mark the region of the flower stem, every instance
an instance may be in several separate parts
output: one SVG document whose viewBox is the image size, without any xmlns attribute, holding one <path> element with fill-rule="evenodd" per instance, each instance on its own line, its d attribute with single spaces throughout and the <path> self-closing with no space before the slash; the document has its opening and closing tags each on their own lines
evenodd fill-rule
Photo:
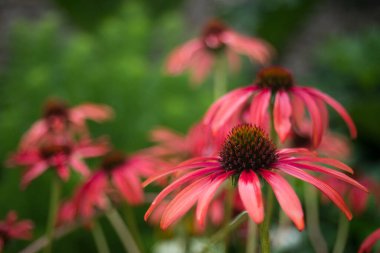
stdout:
<svg viewBox="0 0 380 253">
<path fill-rule="evenodd" d="M 247 211 L 243 211 L 245 212 L 240 213 L 236 218 L 226 225 L 213 235 L 211 236 L 209 241 L 207 245 L 203 248 L 202 253 L 209 252 L 210 247 L 216 243 L 223 239 L 231 232 L 236 229 L 248 219 Z"/>
<path fill-rule="evenodd" d="M 308 234 L 311 243 L 316 253 L 327 253 L 328 251 L 327 244 L 321 232 L 319 224 L 318 196 L 317 191 L 315 188 L 307 184 L 304 184 L 305 198 L 306 218 Z"/>
<path fill-rule="evenodd" d="M 270 251 L 270 242 L 269 229 L 271 217 L 272 216 L 273 206 L 274 195 L 271 189 L 268 186 L 267 197 L 267 201 L 266 212 L 264 220 L 259 226 L 259 233 L 260 241 L 261 253 L 269 253 Z"/>
<path fill-rule="evenodd" d="M 97 222 L 96 221 L 92 229 L 92 232 L 95 242 L 97 248 L 99 253 L 110 253 L 105 236 L 101 227 L 99 223 Z"/>
<path fill-rule="evenodd" d="M 52 179 L 51 191 L 50 200 L 50 204 L 46 231 L 47 237 L 47 244 L 45 249 L 45 253 L 49 253 L 52 252 L 54 230 L 56 221 L 57 214 L 60 195 L 61 188 L 60 179 L 56 176 L 54 175 Z"/>
<path fill-rule="evenodd" d="M 233 195 L 234 191 L 232 183 L 230 184 L 228 184 L 226 198 L 225 218 L 224 224 L 227 225 L 231 222 L 232 217 L 233 205 Z M 224 251 L 227 252 L 228 252 L 228 250 L 230 239 L 228 235 L 229 234 L 227 234 L 224 241 Z"/>
<path fill-rule="evenodd" d="M 122 243 L 126 252 L 133 253 L 140 253 L 140 251 L 131 233 L 128 228 L 125 224 L 123 220 L 120 216 L 118 212 L 113 208 L 108 212 L 107 211 L 106 216 L 109 220 L 111 224 L 114 228 Z"/>
<path fill-rule="evenodd" d="M 221 56 L 217 58 L 215 67 L 214 80 L 214 100 L 216 100 L 224 94 L 226 93 L 227 87 L 226 83 L 227 79 L 226 72 L 225 63 L 225 59 Z"/>
<path fill-rule="evenodd" d="M 341 213 L 340 217 L 338 229 L 337 238 L 334 247 L 333 253 L 340 253 L 344 252 L 345 246 L 347 241 L 349 228 L 349 222 L 346 217 L 342 214 Z"/>
<path fill-rule="evenodd" d="M 136 223 L 136 219 L 132 208 L 130 205 L 126 204 L 124 206 L 125 214 L 125 218 L 127 226 L 130 228 L 133 238 L 135 238 L 135 240 L 141 252 L 144 252 L 143 246 L 143 242 L 140 236 L 140 233 L 138 227 Z"/>
<path fill-rule="evenodd" d="M 256 252 L 257 242 L 257 225 L 250 219 L 248 219 L 248 232 L 246 244 L 246 253 L 252 253 Z"/>
</svg>

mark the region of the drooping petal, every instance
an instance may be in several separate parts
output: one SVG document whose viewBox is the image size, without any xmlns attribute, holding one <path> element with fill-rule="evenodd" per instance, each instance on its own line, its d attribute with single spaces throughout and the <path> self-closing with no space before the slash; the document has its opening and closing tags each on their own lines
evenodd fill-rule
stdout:
<svg viewBox="0 0 380 253">
<path fill-rule="evenodd" d="M 21 185 L 22 189 L 26 189 L 24 188 L 33 180 L 40 175 L 46 170 L 48 166 L 46 162 L 42 161 L 40 162 L 39 162 L 34 165 L 26 171 L 22 178 Z"/>
<path fill-rule="evenodd" d="M 194 180 L 203 177 L 208 174 L 211 173 L 217 169 L 213 168 L 207 168 L 205 169 L 200 169 L 189 173 L 181 177 L 173 182 L 161 191 L 156 197 L 151 204 L 151 205 L 145 214 L 144 219 L 147 220 L 150 215 L 157 206 L 161 203 L 164 198 L 174 190 L 178 189 L 180 187 L 184 184 L 192 180 Z"/>
<path fill-rule="evenodd" d="M 33 146 L 48 130 L 47 125 L 45 120 L 40 120 L 36 122 L 30 127 L 30 128 L 22 137 L 20 143 L 20 149 L 25 149 L 33 147 Z"/>
<path fill-rule="evenodd" d="M 89 103 L 85 103 L 70 109 L 70 120 L 79 125 L 83 125 L 85 120 L 89 119 L 93 120 L 97 122 L 102 122 L 111 119 L 113 116 L 113 111 L 111 107 L 106 105 L 94 104 Z"/>
<path fill-rule="evenodd" d="M 340 195 L 331 187 L 327 184 L 320 180 L 312 176 L 300 169 L 295 167 L 288 164 L 280 164 L 282 165 L 277 165 L 277 168 L 286 173 L 300 179 L 313 185 L 325 194 L 330 200 L 334 202 L 337 207 L 341 209 L 348 219 L 350 220 L 352 219 L 352 215 L 344 201 Z"/>
<path fill-rule="evenodd" d="M 372 249 L 376 242 L 380 240 L 380 228 L 371 233 L 365 240 L 364 240 L 359 249 L 358 253 L 369 253 L 373 250 Z"/>
<path fill-rule="evenodd" d="M 228 62 L 230 69 L 234 72 L 238 71 L 241 67 L 241 62 L 239 57 L 233 50 L 227 49 L 226 52 Z"/>
<path fill-rule="evenodd" d="M 328 95 L 319 91 L 318 89 L 312 88 L 308 87 L 310 88 L 303 88 L 306 90 L 310 93 L 318 97 L 324 101 L 337 111 L 337 112 L 342 118 L 346 123 L 349 129 L 352 138 L 356 138 L 357 134 L 357 131 L 354 123 L 348 113 L 342 105 L 334 99 Z"/>
<path fill-rule="evenodd" d="M 260 170 L 260 173 L 263 177 L 271 186 L 281 207 L 287 215 L 294 223 L 300 231 L 304 229 L 304 217 L 302 207 L 299 199 L 293 189 L 285 179 L 280 175 L 275 173 L 268 170 Z"/>
<path fill-rule="evenodd" d="M 214 179 L 213 179 L 212 183 L 205 191 L 201 193 L 201 196 L 199 197 L 198 204 L 196 210 L 196 218 L 197 222 L 200 227 L 200 228 L 204 228 L 205 222 L 206 217 L 209 205 L 216 192 L 219 187 L 230 175 L 227 173 L 223 173 L 223 174 Z"/>
<path fill-rule="evenodd" d="M 206 189 L 210 186 L 210 177 L 204 177 L 192 183 L 186 187 L 180 192 L 176 195 L 174 199 L 170 202 L 163 213 L 160 225 L 161 228 L 164 229 L 168 228 L 168 227 L 179 219 L 195 204 L 199 197 L 200 193 Z"/>
<path fill-rule="evenodd" d="M 139 180 L 136 176 L 121 169 L 116 169 L 116 170 L 112 172 L 112 180 L 114 184 L 121 194 L 130 204 L 135 205 L 142 203 L 144 199 L 144 195 L 143 190 L 141 184 Z"/>
<path fill-rule="evenodd" d="M 254 97 L 250 107 L 250 118 L 251 122 L 249 123 L 255 124 L 262 127 L 265 127 L 265 115 L 268 114 L 268 108 L 270 101 L 271 96 L 271 92 L 269 89 L 265 88 Z"/>
<path fill-rule="evenodd" d="M 290 117 L 292 113 L 292 110 L 288 94 L 285 91 L 281 90 L 277 92 L 277 93 L 274 104 L 274 125 L 275 129 L 279 136 L 281 142 L 284 142 L 289 134 L 291 129 Z"/>
<path fill-rule="evenodd" d="M 66 165 L 62 164 L 61 164 L 56 166 L 56 171 L 58 175 L 63 181 L 67 181 L 69 177 L 70 173 L 70 171 L 69 169 Z"/>
<path fill-rule="evenodd" d="M 73 155 L 70 160 L 70 163 L 74 170 L 75 170 L 80 173 L 84 176 L 87 177 L 89 174 L 90 173 L 88 168 L 86 164 L 78 157 L 74 155 Z"/>
<path fill-rule="evenodd" d="M 203 51 L 198 53 L 196 59 L 194 56 L 190 67 L 191 73 L 191 79 L 193 84 L 195 84 L 199 85 L 204 80 L 211 70 L 212 66 L 214 62 L 214 58 L 210 53 L 206 51 L 204 53 Z"/>
<path fill-rule="evenodd" d="M 243 204 L 252 220 L 258 224 L 262 222 L 264 218 L 264 209 L 261 190 L 260 186 L 260 182 L 255 172 L 251 171 L 244 170 L 240 175 L 238 183 L 238 188 L 241 199 Z"/>
</svg>

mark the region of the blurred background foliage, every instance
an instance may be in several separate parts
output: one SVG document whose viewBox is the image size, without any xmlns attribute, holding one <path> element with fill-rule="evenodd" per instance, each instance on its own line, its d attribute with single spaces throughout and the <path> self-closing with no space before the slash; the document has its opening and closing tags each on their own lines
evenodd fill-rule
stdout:
<svg viewBox="0 0 380 253">
<path fill-rule="evenodd" d="M 221 18 L 232 27 L 244 33 L 259 36 L 269 41 L 277 50 L 276 64 L 283 64 L 295 72 L 299 83 L 316 86 L 343 103 L 352 115 L 358 127 L 359 138 L 353 142 L 355 151 L 351 160 L 351 165 L 379 180 L 380 161 L 379 157 L 380 145 L 379 117 L 380 113 L 380 24 L 371 18 L 379 7 L 376 1 L 336 1 L 333 5 L 328 1 L 275 0 L 265 1 L 152 1 L 50 0 L 49 8 L 32 20 L 21 15 L 12 16 L 7 32 L 6 60 L 0 70 L 0 130 L 2 134 L 0 149 L 0 159 L 5 162 L 10 152 L 15 150 L 22 135 L 41 114 L 41 107 L 47 97 L 54 96 L 61 97 L 73 105 L 85 102 L 103 103 L 114 107 L 116 116 L 113 121 L 102 124 L 90 124 L 94 136 L 108 135 L 115 147 L 131 153 L 149 145 L 147 132 L 156 126 L 167 126 L 185 133 L 190 126 L 200 119 L 212 101 L 211 78 L 201 87 L 189 87 L 187 76 L 170 77 L 165 75 L 163 67 L 167 54 L 176 46 L 197 34 L 203 22 L 214 16 Z M 33 219 L 36 224 L 35 238 L 44 233 L 48 205 L 50 173 L 46 174 L 34 181 L 25 191 L 21 191 L 19 185 L 21 170 L 6 168 L 3 162 L 0 173 L 0 218 L 4 217 L 9 208 L 17 210 L 21 217 Z M 378 208 L 372 199 L 369 210 L 359 218 L 353 220 L 346 252 L 354 252 L 365 236 L 380 225 Z M 95 247 L 90 234 L 79 230 L 55 244 L 55 252 L 95 252 Z M 243 71 L 230 77 L 229 89 L 250 83 L 254 78 L 257 68 L 244 59 Z M 326 212 L 330 207 L 322 206 L 321 217 L 322 227 L 331 245 L 335 238 L 337 212 Z M 136 212 L 138 225 L 142 228 L 145 247 L 151 249 L 156 237 L 164 237 L 144 223 L 142 218 L 146 205 Z M 119 241 L 107 223 L 103 221 L 110 245 L 115 245 L 115 252 L 119 252 Z M 343 122 L 332 113 L 332 128 L 347 134 Z M 297 245 L 297 252 L 312 252 L 303 231 L 302 242 Z M 74 173 L 65 189 L 65 195 L 69 196 L 79 179 Z M 332 13 L 332 18 L 327 26 L 313 22 L 317 17 Z M 9 252 L 16 252 L 29 242 L 17 242 L 10 245 Z M 308 31 L 315 29 L 320 36 L 308 38 Z M 361 21 L 364 16 L 364 21 L 351 23 L 355 18 Z M 348 14 L 342 17 L 342 10 Z M 356 16 L 348 18 L 353 12 Z"/>
</svg>

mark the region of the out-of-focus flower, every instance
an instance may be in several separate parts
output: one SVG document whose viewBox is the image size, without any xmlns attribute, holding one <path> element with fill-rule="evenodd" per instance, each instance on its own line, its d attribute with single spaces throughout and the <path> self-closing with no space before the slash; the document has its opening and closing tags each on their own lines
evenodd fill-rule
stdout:
<svg viewBox="0 0 380 253">
<path fill-rule="evenodd" d="M 59 142 L 56 138 L 54 141 L 50 140 L 35 147 L 31 147 L 28 149 L 22 149 L 11 156 L 8 162 L 12 166 L 26 166 L 26 168 L 21 183 L 22 188 L 24 188 L 33 180 L 39 176 L 49 168 L 49 167 L 55 170 L 59 177 L 63 180 L 68 180 L 70 173 L 70 167 L 85 176 L 88 176 L 89 172 L 87 165 L 82 160 L 83 158 L 96 157 L 105 154 L 108 150 L 108 146 L 105 141 L 91 142 L 87 139 L 74 143 L 70 141 L 66 142 Z"/>
<path fill-rule="evenodd" d="M 107 120 L 113 117 L 113 110 L 108 106 L 88 103 L 82 104 L 72 108 L 68 108 L 65 102 L 54 98 L 47 101 L 44 108 L 43 118 L 34 123 L 30 129 L 23 136 L 20 143 L 20 149 L 26 149 L 32 147 L 46 138 L 65 139 L 70 139 L 74 136 L 84 137 L 88 137 L 88 133 L 85 121 L 88 119 L 100 122 Z"/>
<path fill-rule="evenodd" d="M 371 195 L 367 193 L 354 188 L 349 187 L 345 184 L 335 178 L 326 176 L 324 180 L 343 196 L 345 196 L 349 206 L 353 211 L 354 215 L 361 215 L 367 208 L 368 202 Z M 362 175 L 356 178 L 359 183 L 366 187 L 375 198 L 376 203 L 380 206 L 380 202 L 379 187 L 377 182 L 373 179 L 367 176 Z M 326 201 L 325 197 L 321 198 Z"/>
<path fill-rule="evenodd" d="M 211 20 L 204 28 L 200 37 L 190 40 L 183 45 L 175 49 L 169 56 L 166 67 L 167 73 L 174 75 L 181 74 L 184 70 L 189 69 L 191 72 L 191 77 L 193 82 L 198 84 L 202 82 L 210 71 L 215 62 L 219 54 L 225 54 L 228 60 L 229 65 L 232 70 L 238 69 L 240 66 L 240 61 L 238 54 L 246 55 L 253 61 L 263 64 L 267 64 L 269 61 L 273 53 L 272 47 L 266 42 L 260 39 L 242 35 L 233 30 L 218 20 Z"/>
<path fill-rule="evenodd" d="M 26 240 L 31 238 L 32 236 L 33 223 L 29 220 L 24 220 L 18 221 L 17 213 L 14 211 L 9 211 L 5 220 L 1 221 L 0 222 L 0 252 L 2 252 L 4 247 L 8 242 L 13 240 L 15 239 L 19 239 Z"/>
<path fill-rule="evenodd" d="M 140 181 L 140 177 L 150 177 L 160 165 L 160 162 L 148 157 L 138 154 L 128 157 L 121 152 L 117 151 L 111 151 L 104 157 L 100 169 L 90 176 L 87 180 L 77 191 L 71 200 L 63 204 L 59 213 L 59 222 L 69 221 L 79 216 L 86 219 L 92 217 L 97 209 L 103 210 L 107 208 L 109 204 L 107 196 L 111 196 L 115 192 L 131 205 L 137 205 L 143 203 L 144 199 L 144 192 Z"/>
<path fill-rule="evenodd" d="M 371 233 L 365 240 L 364 240 L 359 249 L 358 253 L 370 253 L 373 247 L 380 239 L 380 228 Z"/>
<path fill-rule="evenodd" d="M 163 200 L 169 194 L 180 187 L 187 185 L 170 201 L 161 217 L 161 228 L 165 229 L 180 218 L 197 202 L 196 219 L 200 227 L 204 226 L 206 215 L 211 201 L 222 184 L 230 178 L 238 185 L 238 191 L 243 204 L 252 220 L 257 223 L 261 223 L 264 218 L 264 203 L 261 192 L 260 181 L 258 175 L 265 179 L 272 188 L 282 208 L 300 231 L 304 228 L 304 223 L 302 207 L 298 198 L 291 186 L 280 174 L 282 172 L 302 180 L 315 186 L 333 201 L 350 220 L 352 215 L 341 196 L 328 184 L 305 172 L 305 170 L 322 173 L 333 176 L 362 190 L 367 191 L 365 187 L 343 173 L 326 166 L 330 166 L 350 173 L 354 173 L 348 166 L 334 159 L 320 158 L 306 149 L 282 149 L 278 150 L 262 129 L 248 124 L 243 124 L 233 128 L 223 144 L 218 156 L 194 158 L 184 162 L 173 169 L 168 170 L 150 178 L 144 184 L 145 186 L 160 178 L 180 171 L 185 173 L 160 192 L 149 208 L 145 215 L 145 220 Z"/>
<path fill-rule="evenodd" d="M 320 143 L 328 125 L 328 112 L 325 104 L 327 104 L 337 111 L 347 125 L 353 138 L 355 138 L 357 134 L 355 126 L 351 118 L 341 104 L 329 96 L 314 88 L 297 86 L 294 82 L 291 73 L 280 67 L 268 67 L 261 70 L 258 74 L 255 82 L 247 87 L 239 88 L 225 95 L 214 103 L 209 109 L 203 121 L 206 124 L 210 125 L 214 132 L 216 132 L 227 124 L 232 126 L 240 122 L 245 122 L 259 125 L 265 128 L 269 126 L 270 116 L 273 113 L 274 128 L 283 143 L 291 132 L 292 126 L 297 129 L 304 124 L 305 118 L 305 106 L 311 118 L 312 142 L 314 147 L 317 147 Z M 269 111 L 272 95 L 274 96 L 274 101 L 273 112 Z"/>
</svg>

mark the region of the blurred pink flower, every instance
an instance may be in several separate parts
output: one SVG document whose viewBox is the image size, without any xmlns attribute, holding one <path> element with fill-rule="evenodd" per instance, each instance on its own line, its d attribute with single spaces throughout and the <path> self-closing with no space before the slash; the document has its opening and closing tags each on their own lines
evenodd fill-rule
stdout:
<svg viewBox="0 0 380 253">
<path fill-rule="evenodd" d="M 174 168 L 160 173 L 144 182 L 144 186 L 163 177 L 180 171 L 185 173 L 160 192 L 152 203 L 145 215 L 145 221 L 155 208 L 163 201 L 166 196 L 175 190 L 187 184 L 169 203 L 162 215 L 160 228 L 165 229 L 182 217 L 196 202 L 196 219 L 199 226 L 203 227 L 210 202 L 222 184 L 230 178 L 238 185 L 238 192 L 244 206 L 252 220 L 260 224 L 264 218 L 264 206 L 258 174 L 267 181 L 272 188 L 282 208 L 299 230 L 303 230 L 304 226 L 303 212 L 301 204 L 291 185 L 279 174 L 283 172 L 313 185 L 329 197 L 342 211 L 350 220 L 352 215 L 341 197 L 334 189 L 324 182 L 305 172 L 304 170 L 319 172 L 333 176 L 362 190 L 367 191 L 365 187 L 343 173 L 326 167 L 330 166 L 353 174 L 352 169 L 337 160 L 325 158 L 320 158 L 306 149 L 282 149 L 278 150 L 262 129 L 248 124 L 243 124 L 233 128 L 223 144 L 218 156 L 201 157 L 188 160 Z"/>
<path fill-rule="evenodd" d="M 78 143 L 66 142 L 50 141 L 42 144 L 38 147 L 31 147 L 28 149 L 21 149 L 11 156 L 8 162 L 10 166 L 26 166 L 21 183 L 22 188 L 24 188 L 33 180 L 39 176 L 49 168 L 49 167 L 55 170 L 59 177 L 63 180 L 68 180 L 70 172 L 69 166 L 84 176 L 88 176 L 89 172 L 87 165 L 81 160 L 84 158 L 95 157 L 100 156 L 107 152 L 108 146 L 105 141 L 91 142 L 88 140 L 83 140 Z"/>
<path fill-rule="evenodd" d="M 380 240 L 380 228 L 379 228 L 372 233 L 364 240 L 359 249 L 358 253 L 370 253 L 375 244 Z"/>
<path fill-rule="evenodd" d="M 86 103 L 72 108 L 68 108 L 65 102 L 54 98 L 47 101 L 44 108 L 43 118 L 34 123 L 30 129 L 25 133 L 21 140 L 20 145 L 21 149 L 32 147 L 43 140 L 43 137 L 50 138 L 57 138 L 70 139 L 76 135 L 80 137 L 88 137 L 88 133 L 85 121 L 86 119 L 90 119 L 100 123 L 113 117 L 113 112 L 111 107 L 105 105 L 101 105 Z"/>
<path fill-rule="evenodd" d="M 2 252 L 4 248 L 4 247 L 7 243 L 8 242 L 14 239 L 20 239 L 24 240 L 31 239 L 32 235 L 33 224 L 30 220 L 26 220 L 16 221 L 18 220 L 17 213 L 14 211 L 9 211 L 5 220 L 1 221 L 0 222 L 0 252 Z"/>
<path fill-rule="evenodd" d="M 329 105 L 336 110 L 346 123 L 350 131 L 352 137 L 355 138 L 357 134 L 355 126 L 351 118 L 341 104 L 329 96 L 314 88 L 297 86 L 294 82 L 291 74 L 285 69 L 278 67 L 268 67 L 261 70 L 258 74 L 255 83 L 246 87 L 239 88 L 225 95 L 214 103 L 209 109 L 203 120 L 204 123 L 210 125 L 214 132 L 216 132 L 227 124 L 231 126 L 241 122 L 245 122 L 259 125 L 265 128 L 269 126 L 270 116 L 273 113 L 274 128 L 283 143 L 291 132 L 292 125 L 296 129 L 304 124 L 305 118 L 305 105 L 310 116 L 312 125 L 312 144 L 316 148 L 320 143 L 328 125 L 328 112 L 325 104 Z M 272 96 L 274 96 L 274 103 L 273 112 L 270 112 L 268 110 Z"/>
<path fill-rule="evenodd" d="M 218 55 L 221 54 L 225 54 L 228 60 L 229 65 L 232 70 L 237 70 L 240 66 L 240 61 L 238 54 L 246 55 L 253 61 L 257 62 L 260 64 L 267 64 L 269 61 L 273 53 L 273 49 L 268 43 L 260 39 L 242 35 L 233 30 L 218 20 L 211 20 L 204 28 L 200 37 L 191 40 L 174 50 L 169 56 L 166 67 L 167 73 L 174 75 L 180 74 L 188 68 L 191 72 L 191 76 L 193 83 L 201 83 L 210 71 L 215 62 Z"/>
<path fill-rule="evenodd" d="M 116 151 L 111 151 L 104 157 L 100 169 L 90 176 L 84 184 L 77 190 L 72 199 L 62 205 L 59 215 L 59 222 L 69 221 L 79 216 L 86 219 L 92 217 L 97 209 L 103 210 L 107 208 L 109 204 L 107 196 L 111 196 L 115 190 L 125 201 L 132 205 L 137 205 L 143 203 L 144 199 L 144 192 L 140 181 L 140 177 L 146 178 L 154 174 L 156 169 L 160 166 L 160 163 L 146 156 L 138 154 L 127 157 L 122 152 Z"/>
</svg>

